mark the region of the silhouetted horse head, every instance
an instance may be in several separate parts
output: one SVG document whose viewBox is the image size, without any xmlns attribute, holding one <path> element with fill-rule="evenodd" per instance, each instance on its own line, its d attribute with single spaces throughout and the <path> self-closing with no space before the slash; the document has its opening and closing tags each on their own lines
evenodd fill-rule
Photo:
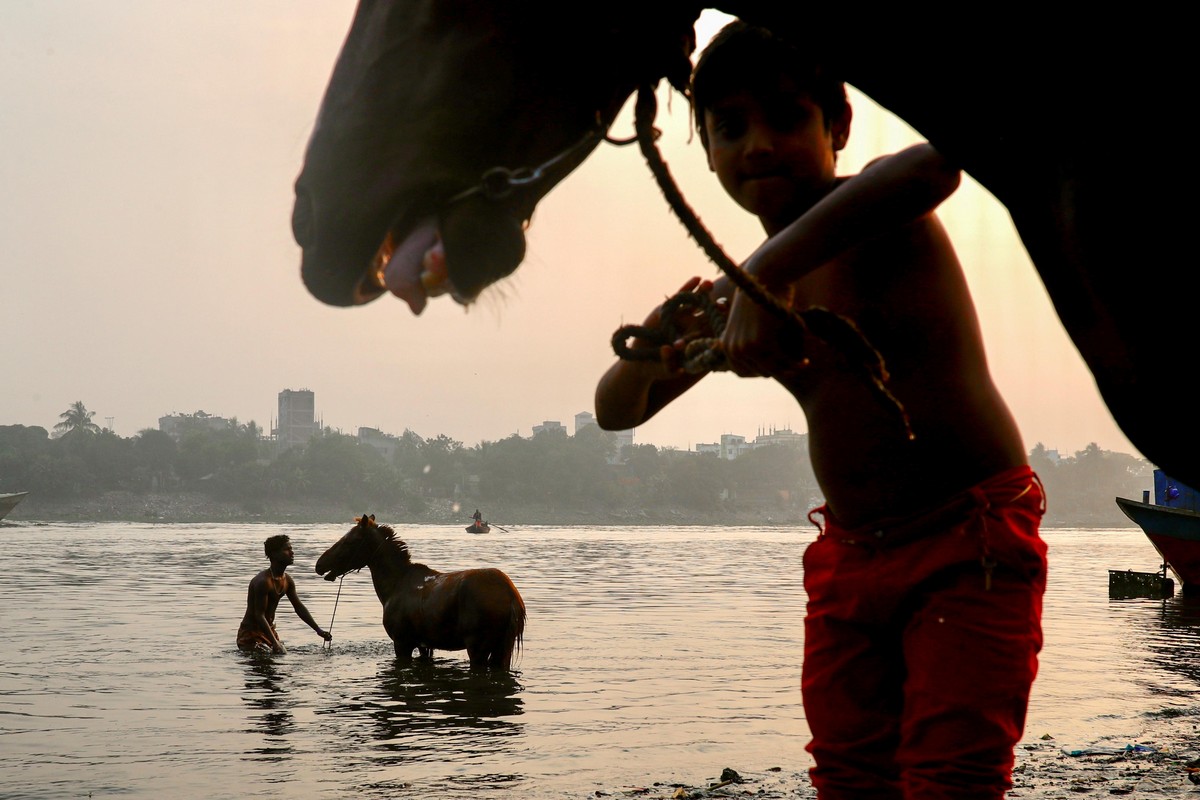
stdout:
<svg viewBox="0 0 1200 800">
<path fill-rule="evenodd" d="M 578 23 L 563 5 L 540 2 L 495 3 L 466 0 L 370 0 L 360 3 L 322 103 L 297 185 L 292 230 L 303 251 L 302 276 L 311 293 L 326 303 L 345 306 L 367 302 L 389 289 L 406 292 L 415 313 L 423 309 L 427 288 L 421 286 L 422 256 L 440 233 L 450 282 L 431 291 L 449 290 L 462 302 L 473 300 L 484 287 L 514 271 L 524 256 L 524 228 L 540 198 L 588 156 L 636 86 L 668 75 L 679 86 L 686 85 L 694 42 L 693 19 L 649 5 L 636 20 L 615 18 Z"/>
<path fill-rule="evenodd" d="M 387 539 L 394 539 L 394 532 L 390 528 L 376 524 L 374 515 L 364 514 L 346 534 L 320 556 L 315 565 L 315 572 L 331 582 L 352 571 L 356 571 L 368 566 L 370 561 L 379 551 Z M 407 546 L 402 541 L 396 540 L 398 548 L 402 550 L 404 557 L 408 556 Z"/>
<path fill-rule="evenodd" d="M 581 21 L 548 0 L 362 0 L 329 83 L 296 187 L 293 233 L 303 249 L 303 281 L 318 299 L 337 306 L 365 303 L 390 289 L 419 314 L 430 295 L 448 292 L 463 304 L 517 267 L 524 255 L 524 229 L 538 201 L 590 153 L 632 91 L 666 76 L 677 89 L 685 84 L 700 9 L 710 6 L 798 39 L 839 76 L 903 119 L 1005 204 L 1059 315 L 1118 424 L 1147 458 L 1188 484 L 1200 486 L 1200 428 L 1192 423 L 1191 369 L 1179 367 L 1194 338 L 1192 319 L 1200 282 L 1184 253 L 1192 252 L 1190 203 L 1176 201 L 1179 187 L 1196 186 L 1190 144 L 1170 112 L 1191 89 L 1190 45 L 1172 10 L 1139 7 L 1137 14 L 1089 14 L 1085 33 L 1076 7 L 995 7 L 977 22 L 964 17 L 937 19 L 906 6 L 872 8 L 843 33 L 849 11 L 838 4 L 746 0 L 630 2 L 612 0 Z M 1169 163 L 1146 165 L 1149 153 L 1164 153 Z"/>
</svg>

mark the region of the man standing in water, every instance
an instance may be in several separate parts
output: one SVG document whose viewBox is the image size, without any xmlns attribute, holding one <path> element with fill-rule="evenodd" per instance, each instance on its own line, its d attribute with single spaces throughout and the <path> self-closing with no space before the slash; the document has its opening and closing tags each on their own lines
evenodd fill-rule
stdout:
<svg viewBox="0 0 1200 800">
<path fill-rule="evenodd" d="M 285 654 L 287 650 L 278 636 L 274 624 L 276 610 L 281 596 L 287 596 L 297 615 L 326 641 L 331 640 L 332 635 L 319 626 L 298 596 L 294 581 L 286 572 L 286 568 L 294 562 L 294 553 L 288 536 L 282 534 L 268 537 L 264 543 L 264 550 L 271 563 L 270 567 L 257 574 L 249 583 L 246 611 L 237 634 L 237 646 L 241 651 Z"/>
</svg>

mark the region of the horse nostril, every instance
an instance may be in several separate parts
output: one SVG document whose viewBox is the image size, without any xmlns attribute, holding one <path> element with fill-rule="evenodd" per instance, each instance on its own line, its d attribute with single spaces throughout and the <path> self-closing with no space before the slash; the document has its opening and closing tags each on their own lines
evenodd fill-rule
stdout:
<svg viewBox="0 0 1200 800">
<path fill-rule="evenodd" d="M 315 241 L 314 219 L 315 213 L 313 209 L 311 196 L 307 190 L 297 185 L 292 218 L 292 230 L 294 239 L 302 248 L 306 248 Z"/>
</svg>

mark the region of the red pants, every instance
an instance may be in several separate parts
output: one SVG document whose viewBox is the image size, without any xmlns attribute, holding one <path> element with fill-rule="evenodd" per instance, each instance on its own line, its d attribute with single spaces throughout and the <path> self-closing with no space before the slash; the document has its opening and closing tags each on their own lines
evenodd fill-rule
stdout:
<svg viewBox="0 0 1200 800">
<path fill-rule="evenodd" d="M 839 527 L 825 508 L 815 510 L 827 519 L 823 531 L 804 553 L 804 583 L 808 598 L 802 683 L 805 712 L 813 736 L 808 748 L 816 760 L 810 776 L 821 800 L 908 800 L 1001 798 L 1010 787 L 1014 747 L 1021 737 L 1042 638 L 1040 619 L 1046 576 L 1046 546 L 1037 533 L 1045 502 L 1039 480 L 1024 466 L 993 477 L 934 512 L 916 519 L 851 531 Z"/>
</svg>

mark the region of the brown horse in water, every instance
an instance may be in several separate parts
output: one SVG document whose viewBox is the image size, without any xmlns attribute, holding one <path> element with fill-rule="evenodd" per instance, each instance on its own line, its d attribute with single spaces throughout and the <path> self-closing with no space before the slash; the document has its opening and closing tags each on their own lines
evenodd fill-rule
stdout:
<svg viewBox="0 0 1200 800">
<path fill-rule="evenodd" d="M 352 529 L 320 556 L 314 569 L 330 582 L 351 571 L 369 567 L 376 592 L 383 606 L 383 624 L 394 645 L 398 660 L 409 664 L 415 647 L 423 660 L 432 660 L 433 650 L 467 650 L 472 670 L 510 669 L 513 656 L 521 647 L 527 611 L 517 588 L 504 572 L 490 567 L 441 572 L 412 561 L 408 547 L 387 525 L 377 525 L 374 516 L 363 515 Z"/>
<path fill-rule="evenodd" d="M 359 305 L 390 291 L 419 313 L 432 294 L 447 292 L 464 304 L 517 268 L 525 254 L 524 230 L 540 200 L 599 144 L 630 94 L 665 79 L 685 90 L 699 13 L 708 6 L 795 38 L 841 77 L 905 121 L 1005 204 L 1065 328 L 1090 370 L 1114 419 L 1142 454 L 1179 480 L 1200 487 L 1200 427 L 1195 424 L 1190 353 L 1200 278 L 1187 255 L 1195 248 L 1188 194 L 1198 181 L 1182 107 L 1192 90 L 1191 35 L 1175 7 L 1153 2 L 1121 14 L 1063 4 L 987 4 L 971 15 L 901 5 L 885 8 L 780 0 L 608 0 L 571 19 L 559 2 L 480 0 L 361 0 L 320 108 L 297 186 L 292 230 L 303 251 L 301 275 L 314 297 L 334 305 Z M 444 247 L 445 277 L 425 265 L 423 255 L 439 239 Z"/>
</svg>

